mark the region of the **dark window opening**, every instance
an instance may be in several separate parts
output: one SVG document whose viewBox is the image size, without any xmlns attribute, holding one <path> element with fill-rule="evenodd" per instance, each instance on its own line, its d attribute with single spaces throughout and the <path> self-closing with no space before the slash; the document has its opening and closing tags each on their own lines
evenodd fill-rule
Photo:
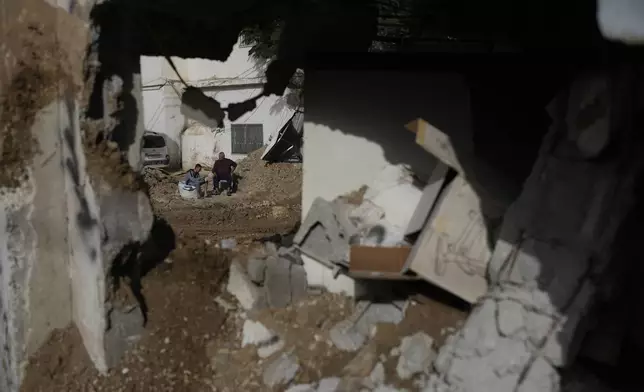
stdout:
<svg viewBox="0 0 644 392">
<path fill-rule="evenodd" d="M 166 146 L 166 144 L 164 138 L 160 136 L 144 136 L 143 139 L 143 148 L 162 148 Z"/>
<path fill-rule="evenodd" d="M 247 154 L 264 146 L 263 128 L 263 124 L 231 124 L 231 152 L 234 154 Z"/>
</svg>

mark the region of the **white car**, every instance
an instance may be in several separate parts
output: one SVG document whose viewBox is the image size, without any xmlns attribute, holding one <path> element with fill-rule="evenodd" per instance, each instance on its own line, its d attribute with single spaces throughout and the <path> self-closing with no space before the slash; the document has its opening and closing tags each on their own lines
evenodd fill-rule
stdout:
<svg viewBox="0 0 644 392">
<path fill-rule="evenodd" d="M 165 138 L 161 133 L 146 131 L 143 136 L 142 151 L 142 156 L 143 166 L 156 167 L 167 167 L 170 163 L 170 156 Z"/>
</svg>

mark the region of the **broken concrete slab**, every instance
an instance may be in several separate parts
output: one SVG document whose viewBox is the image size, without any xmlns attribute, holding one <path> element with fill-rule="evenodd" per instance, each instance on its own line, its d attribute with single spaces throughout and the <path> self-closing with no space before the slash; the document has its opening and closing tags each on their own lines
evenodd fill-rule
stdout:
<svg viewBox="0 0 644 392">
<path fill-rule="evenodd" d="M 284 353 L 270 363 L 265 369 L 263 373 L 263 381 L 265 385 L 272 388 L 281 385 L 287 384 L 293 380 L 300 367 L 297 357 L 292 354 Z"/>
<path fill-rule="evenodd" d="M 241 346 L 244 347 L 248 345 L 260 345 L 265 344 L 272 341 L 276 336 L 273 332 L 266 328 L 262 323 L 248 319 L 244 323 L 242 331 L 242 341 Z"/>
<path fill-rule="evenodd" d="M 293 240 L 299 247 L 302 252 L 330 267 L 335 264 L 348 265 L 349 240 L 357 231 L 356 227 L 350 220 L 348 215 L 353 206 L 348 206 L 342 201 L 329 202 L 321 198 L 316 198 L 311 206 L 307 215 Z"/>
<path fill-rule="evenodd" d="M 248 275 L 251 281 L 257 284 L 261 285 L 264 281 L 265 277 L 266 265 L 266 261 L 264 258 L 254 257 L 250 257 L 247 262 L 247 269 Z"/>
<path fill-rule="evenodd" d="M 433 348 L 433 339 L 423 332 L 419 332 L 413 335 L 403 338 L 400 347 L 400 355 L 396 369 L 399 378 L 403 380 L 408 380 L 415 374 L 424 372 L 429 370 L 432 362 L 436 358 L 436 353 Z"/>
<path fill-rule="evenodd" d="M 285 392 L 316 392 L 316 388 L 315 384 L 298 384 L 300 385 L 295 385 L 288 388 Z"/>
<path fill-rule="evenodd" d="M 392 303 L 372 303 L 365 301 L 368 306 L 356 323 L 356 328 L 365 335 L 369 335 L 373 327 L 380 323 L 386 323 L 397 324 L 401 322 L 404 317 L 404 312 L 399 307 Z"/>
<path fill-rule="evenodd" d="M 269 257 L 266 261 L 266 266 L 264 286 L 268 303 L 270 307 L 281 308 L 288 306 L 291 302 L 291 287 L 290 270 L 291 264 L 287 260 L 275 257 Z"/>
<path fill-rule="evenodd" d="M 351 352 L 356 351 L 363 345 L 367 338 L 366 335 L 357 330 L 352 322 L 347 320 L 343 320 L 330 329 L 329 336 L 332 342 L 339 350 Z"/>
<path fill-rule="evenodd" d="M 369 376 L 378 361 L 378 344 L 373 340 L 368 343 L 369 344 L 364 345 L 349 363 L 342 369 L 342 377 L 350 377 L 359 379 L 363 379 Z"/>
<path fill-rule="evenodd" d="M 394 304 L 388 303 L 372 303 L 368 301 L 360 301 L 356 306 L 353 313 L 349 318 L 338 323 L 330 331 L 330 337 L 334 345 L 339 349 L 343 351 L 355 351 L 361 348 L 378 323 L 390 323 L 397 324 L 403 319 L 404 315 L 400 308 Z"/>
<path fill-rule="evenodd" d="M 291 300 L 292 303 L 297 301 L 307 296 L 308 290 L 307 274 L 305 268 L 301 265 L 295 264 L 291 264 L 290 269 L 290 278 Z"/>
<path fill-rule="evenodd" d="M 331 378 L 327 378 L 320 380 L 317 390 L 317 392 L 334 392 L 339 391 L 338 388 L 340 384 L 341 380 L 340 378 L 336 377 L 329 377 Z"/>
<path fill-rule="evenodd" d="M 250 280 L 243 268 L 237 261 L 232 261 L 229 271 L 229 278 L 227 286 L 227 291 L 234 296 L 243 308 L 247 310 L 253 309 L 257 307 L 261 307 L 262 302 L 261 300 L 263 295 L 259 288 Z"/>
<path fill-rule="evenodd" d="M 300 252 L 296 247 L 292 246 L 293 247 L 280 247 L 277 253 L 280 258 L 284 258 L 295 264 L 302 265 L 303 261 L 301 257 Z"/>
<path fill-rule="evenodd" d="M 381 385 L 385 384 L 386 379 L 385 376 L 385 371 L 384 366 L 382 362 L 378 362 L 370 374 L 368 378 L 366 383 L 370 388 L 374 388 Z"/>
<path fill-rule="evenodd" d="M 261 344 L 257 351 L 258 356 L 263 359 L 267 358 L 280 351 L 286 346 L 284 340 L 274 337 L 271 341 Z"/>
</svg>

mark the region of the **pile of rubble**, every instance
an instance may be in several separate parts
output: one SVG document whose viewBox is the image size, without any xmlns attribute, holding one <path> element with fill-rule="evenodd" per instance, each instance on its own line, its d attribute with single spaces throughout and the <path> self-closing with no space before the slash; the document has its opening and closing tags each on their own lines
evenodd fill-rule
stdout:
<svg viewBox="0 0 644 392">
<path fill-rule="evenodd" d="M 302 190 L 302 167 L 301 163 L 287 163 L 279 162 L 270 164 L 260 158 L 266 148 L 261 148 L 249 154 L 238 163 L 238 167 L 235 173 L 240 176 L 239 183 L 239 188 L 240 192 L 264 197 L 271 201 L 278 199 L 299 197 Z"/>
<path fill-rule="evenodd" d="M 308 287 L 302 260 L 297 249 L 277 246 L 270 242 L 248 256 L 247 260 L 236 259 L 231 266 L 226 295 L 231 294 L 240 307 L 222 295 L 215 300 L 237 320 L 240 342 L 236 348 L 219 349 L 213 355 L 216 366 L 230 365 L 230 360 L 216 360 L 223 355 L 256 358 L 258 366 L 254 366 L 243 386 L 247 390 L 286 390 L 292 392 L 326 392 L 355 390 L 378 391 L 398 391 L 405 382 L 417 389 L 427 383 L 432 362 L 436 355 L 434 339 L 424 332 L 418 330 L 405 337 L 394 336 L 383 325 L 395 326 L 402 323 L 409 308 L 416 306 L 405 300 L 393 300 L 386 302 L 372 302 L 364 299 L 351 306 L 346 298 Z M 392 341 L 388 345 L 378 341 L 379 333 Z M 335 374 L 325 374 L 322 370 L 331 366 L 336 368 Z"/>
<path fill-rule="evenodd" d="M 230 275 L 227 290 L 238 299 L 243 308 L 247 310 L 262 309 L 267 307 L 276 308 L 283 308 L 307 295 L 307 278 L 303 263 L 298 251 L 292 248 L 280 247 L 279 250 L 273 242 L 267 242 L 263 248 L 250 255 L 246 263 L 246 269 L 240 260 L 233 261 L 230 268 Z"/>
</svg>

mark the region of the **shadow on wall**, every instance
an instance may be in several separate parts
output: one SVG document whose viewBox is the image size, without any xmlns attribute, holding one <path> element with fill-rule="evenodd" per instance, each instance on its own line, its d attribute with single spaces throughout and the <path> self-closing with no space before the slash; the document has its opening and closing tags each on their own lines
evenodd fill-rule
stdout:
<svg viewBox="0 0 644 392">
<path fill-rule="evenodd" d="M 433 168 L 433 160 L 427 152 L 415 143 L 415 136 L 403 126 L 416 118 L 422 117 L 440 129 L 451 130 L 454 134 L 465 135 L 471 132 L 467 89 L 464 78 L 456 74 L 432 74 L 425 72 L 391 72 L 374 70 L 354 71 L 314 71 L 307 72 L 306 90 L 310 92 L 306 97 L 307 105 L 306 122 L 325 125 L 334 130 L 369 140 L 382 147 L 386 160 L 393 164 L 407 164 L 423 181 L 428 178 Z"/>
<path fill-rule="evenodd" d="M 172 139 L 164 135 L 164 139 L 165 139 L 168 150 L 168 154 L 170 157 L 170 163 L 169 168 L 173 170 L 177 170 L 181 168 L 181 150 L 179 144 Z"/>
</svg>

